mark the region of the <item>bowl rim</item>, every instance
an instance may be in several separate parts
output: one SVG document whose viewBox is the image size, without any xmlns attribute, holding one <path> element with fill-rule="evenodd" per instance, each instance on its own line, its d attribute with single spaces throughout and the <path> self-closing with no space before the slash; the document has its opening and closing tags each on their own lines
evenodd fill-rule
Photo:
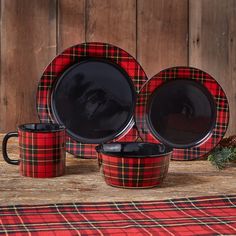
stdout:
<svg viewBox="0 0 236 236">
<path fill-rule="evenodd" d="M 163 143 L 158 143 L 140 142 L 114 142 L 112 143 L 108 143 L 100 144 L 97 146 L 95 148 L 98 154 L 120 158 L 155 158 L 159 157 L 158 158 L 169 155 L 173 152 L 173 148 L 167 145 L 161 144 Z M 130 144 L 135 144 L 140 145 L 147 144 L 151 146 L 163 146 L 166 148 L 166 152 L 158 154 L 140 155 L 123 155 L 119 153 L 121 152 L 114 153 L 116 152 L 109 152 L 102 150 L 103 145 L 111 145 L 113 144 L 119 144 L 123 145 Z"/>
</svg>

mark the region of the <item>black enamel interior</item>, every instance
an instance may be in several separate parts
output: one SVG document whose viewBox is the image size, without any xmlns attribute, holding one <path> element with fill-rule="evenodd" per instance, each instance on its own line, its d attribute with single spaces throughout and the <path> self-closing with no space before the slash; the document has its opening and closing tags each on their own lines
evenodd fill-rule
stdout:
<svg viewBox="0 0 236 236">
<path fill-rule="evenodd" d="M 97 59 L 90 58 L 74 65 L 67 70 L 65 72 L 58 80 L 54 88 L 52 98 L 52 104 L 53 114 L 58 123 L 64 124 L 70 136 L 71 136 L 76 140 L 83 143 L 101 143 L 109 141 L 118 136 L 125 129 L 132 119 L 135 103 L 136 93 L 128 74 L 121 68 L 117 65 L 102 59 Z"/>
<path fill-rule="evenodd" d="M 108 155 L 124 157 L 143 157 L 160 156 L 171 152 L 172 150 L 173 149 L 162 144 L 145 143 L 141 143 L 135 142 L 133 143 L 116 143 L 102 144 L 96 147 L 97 151 Z"/>
<path fill-rule="evenodd" d="M 216 107 L 215 102 L 211 94 L 204 86 L 197 82 L 191 80 L 181 79 L 167 82 L 157 88 L 148 101 L 147 116 L 149 125 L 153 134 L 164 143 L 176 148 L 185 148 L 194 146 L 202 142 L 209 134 L 215 126 L 216 118 Z"/>
<path fill-rule="evenodd" d="M 20 129 L 25 131 L 36 132 L 49 132 L 58 131 L 64 129 L 64 126 L 58 124 L 44 123 L 34 123 L 30 124 L 26 124 L 19 126 Z"/>
</svg>

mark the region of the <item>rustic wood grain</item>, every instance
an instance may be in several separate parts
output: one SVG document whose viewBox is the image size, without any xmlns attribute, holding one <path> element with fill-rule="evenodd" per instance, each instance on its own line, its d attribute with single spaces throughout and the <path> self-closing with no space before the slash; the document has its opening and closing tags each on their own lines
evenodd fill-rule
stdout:
<svg viewBox="0 0 236 236">
<path fill-rule="evenodd" d="M 39 179 L 19 176 L 18 170 L 18 166 L 8 165 L 0 156 L 0 205 L 13 204 L 35 204 L 67 202 L 104 201 L 123 201 L 155 200 L 171 198 L 177 198 L 195 196 L 229 194 L 236 194 L 236 186 L 235 182 L 236 176 L 236 163 L 232 167 L 222 171 L 217 170 L 207 161 L 195 161 L 183 162 L 171 161 L 168 175 L 162 186 L 150 189 L 127 189 L 117 188 L 106 185 L 99 171 L 96 160 L 89 160 L 75 159 L 68 154 L 66 175 L 61 177 L 46 179 Z M 17 139 L 12 139 L 8 146 L 9 148 L 9 155 L 12 159 L 18 157 Z M 3 135 L 0 135 L 0 142 L 1 142 Z"/>
<path fill-rule="evenodd" d="M 58 0 L 58 20 L 57 25 L 58 23 L 57 44 L 57 52 L 59 53 L 65 49 L 73 45 L 84 42 L 85 40 L 85 5 L 86 0 L 76 0 L 78 1 L 70 0 Z"/>
<path fill-rule="evenodd" d="M 86 41 L 99 41 L 112 43 L 126 50 L 138 59 L 150 77 L 166 67 L 189 64 L 207 71 L 221 84 L 229 99 L 231 115 L 228 135 L 236 132 L 236 126 L 233 122 L 236 118 L 236 79 L 236 45 L 235 41 L 236 27 L 236 2 L 232 0 L 223 1 L 219 0 L 181 0 L 121 0 L 117 1 L 109 0 L 20 0 L 1 0 L 1 30 L 0 34 L 1 52 L 0 104 L 0 131 L 7 131 L 15 128 L 17 124 L 37 120 L 35 105 L 35 94 L 38 80 L 45 66 L 49 63 L 56 53 L 74 44 Z M 190 37 L 188 51 L 188 30 Z"/>
<path fill-rule="evenodd" d="M 223 1 L 219 0 L 198 0 L 200 1 L 190 0 L 189 29 L 190 39 L 189 62 L 191 66 L 198 67 L 212 75 L 220 84 L 224 89 L 229 100 L 230 110 L 230 121 L 227 135 L 234 134 L 236 133 L 236 127 L 235 123 L 236 115 L 236 1 L 232 0 Z"/>
<path fill-rule="evenodd" d="M 2 14 L 1 19 L 1 82 L 0 95 L 1 103 L 0 112 L 1 116 L 0 129 L 6 131 L 15 129 L 18 124 L 37 120 L 35 104 L 35 98 L 38 81 L 43 70 L 47 64 L 56 53 L 56 0 L 10 0 L 2 0 L 1 5 L 1 10 Z"/>
<path fill-rule="evenodd" d="M 2 4 L 2 0 L 0 0 L 0 114 L 1 114 L 2 107 L 3 107 L 1 91 L 1 81 L 2 83 L 1 76 L 2 71 L 1 69 L 2 59 L 1 60 L 2 56 L 1 58 L 2 54 L 1 52 L 2 50 L 1 51 L 2 46 L 1 42 L 2 26 L 1 28 L 2 22 L 2 13 L 1 8 Z M 0 130 L 2 130 L 2 126 L 1 125 L 3 122 L 3 117 L 0 115 Z"/>
<path fill-rule="evenodd" d="M 188 61 L 188 43 L 187 39 L 188 35 L 188 1 L 186 0 L 178 1 L 180 0 L 137 0 L 137 30 L 137 57 L 149 77 L 150 78 L 161 70 L 172 66 L 183 65 L 187 65 Z"/>
<path fill-rule="evenodd" d="M 113 44 L 125 50 L 131 54 L 131 55 L 136 56 L 136 0 L 121 0 L 117 1 L 105 0 L 86 0 L 86 41 L 92 41 L 105 42 Z"/>
</svg>

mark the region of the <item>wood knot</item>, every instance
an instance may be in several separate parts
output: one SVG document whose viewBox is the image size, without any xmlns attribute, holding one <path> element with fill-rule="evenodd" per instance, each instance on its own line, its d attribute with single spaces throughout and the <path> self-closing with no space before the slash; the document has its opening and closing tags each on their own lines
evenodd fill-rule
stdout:
<svg viewBox="0 0 236 236">
<path fill-rule="evenodd" d="M 5 98 L 4 96 L 3 101 L 4 106 L 7 106 L 8 104 L 8 100 L 6 96 Z"/>
</svg>

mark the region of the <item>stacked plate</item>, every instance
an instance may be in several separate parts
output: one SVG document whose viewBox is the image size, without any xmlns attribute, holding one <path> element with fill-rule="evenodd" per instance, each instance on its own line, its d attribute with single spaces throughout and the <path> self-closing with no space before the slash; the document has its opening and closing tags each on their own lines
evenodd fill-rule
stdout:
<svg viewBox="0 0 236 236">
<path fill-rule="evenodd" d="M 144 142 L 163 143 L 174 148 L 172 159 L 179 160 L 189 160 L 201 158 L 208 152 L 217 145 L 224 135 L 227 129 L 229 118 L 229 108 L 226 96 L 220 85 L 208 74 L 196 68 L 184 67 L 176 67 L 165 69 L 152 78 L 148 80 L 144 71 L 137 61 L 130 54 L 115 46 L 103 43 L 84 43 L 69 48 L 57 56 L 47 67 L 43 73 L 37 90 L 37 110 L 41 122 L 61 123 L 67 128 L 67 151 L 77 157 L 86 158 L 96 158 L 95 145 L 117 141 L 134 142 L 141 138 Z"/>
</svg>

